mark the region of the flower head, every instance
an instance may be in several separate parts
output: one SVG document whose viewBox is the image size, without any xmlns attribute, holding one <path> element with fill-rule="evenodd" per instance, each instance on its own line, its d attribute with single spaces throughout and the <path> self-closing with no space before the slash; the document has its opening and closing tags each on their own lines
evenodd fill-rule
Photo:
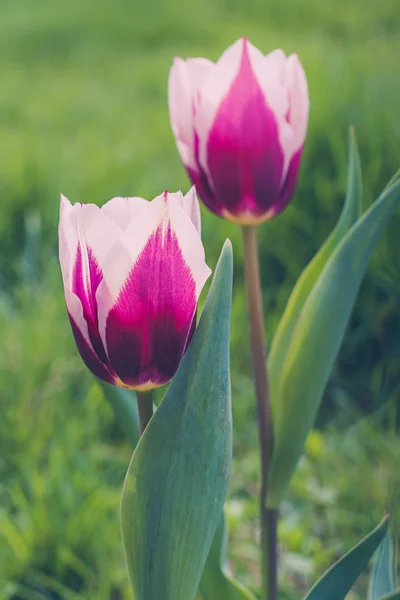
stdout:
<svg viewBox="0 0 400 600">
<path fill-rule="evenodd" d="M 184 197 L 181 192 L 171 194 L 166 192 L 150 202 L 140 198 L 114 198 L 100 208 L 92 204 L 71 204 L 65 197 L 61 197 L 59 233 L 59 251 L 67 308 L 77 347 L 88 368 L 99 378 L 116 385 L 142 390 L 157 387 L 172 379 L 194 331 L 198 298 L 210 271 L 205 262 L 204 251 L 200 236 L 200 213 L 195 191 L 193 187 Z"/>
<path fill-rule="evenodd" d="M 265 56 L 243 37 L 225 51 L 217 63 L 201 58 L 184 60 L 176 58 L 170 73 L 169 84 L 169 104 L 171 124 L 183 163 L 203 202 L 217 215 L 246 225 L 265 221 L 283 210 L 294 193 L 308 123 L 309 101 L 306 77 L 296 54 L 287 57 L 282 50 L 276 50 Z"/>
</svg>

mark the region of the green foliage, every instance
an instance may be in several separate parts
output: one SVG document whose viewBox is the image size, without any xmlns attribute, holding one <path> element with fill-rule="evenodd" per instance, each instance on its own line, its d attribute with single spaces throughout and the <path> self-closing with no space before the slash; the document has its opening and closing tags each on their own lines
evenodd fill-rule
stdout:
<svg viewBox="0 0 400 600">
<path fill-rule="evenodd" d="M 327 571 L 315 585 L 307 595 L 306 600 L 344 600 L 350 590 L 355 582 L 367 565 L 370 559 L 384 537 L 388 526 L 388 520 L 386 517 L 382 523 L 352 549 Z"/>
<path fill-rule="evenodd" d="M 352 129 L 349 138 L 349 153 L 348 180 L 346 197 L 342 212 L 335 228 L 300 276 L 293 290 L 274 337 L 268 360 L 268 366 L 271 389 L 271 394 L 274 405 L 278 400 L 278 391 L 284 363 L 296 325 L 300 318 L 302 310 L 306 301 L 318 279 L 324 267 L 334 250 L 353 224 L 357 221 L 361 214 L 362 189 L 361 174 L 361 168 L 356 140 Z"/>
<path fill-rule="evenodd" d="M 370 256 L 386 224 L 400 202 L 400 182 L 396 181 L 391 187 L 386 189 L 360 220 L 355 223 L 334 251 L 325 266 L 302 311 L 291 338 L 274 404 L 274 445 L 270 476 L 269 499 L 270 506 L 278 506 L 301 454 L 306 437 L 312 426 L 338 351 Z"/>
<path fill-rule="evenodd" d="M 167 393 L 141 438 L 131 460 L 124 486 L 121 504 L 121 529 L 125 553 L 135 600 L 189 600 L 195 596 L 226 497 L 231 466 L 232 450 L 232 433 L 229 346 L 232 282 L 232 246 L 227 242 L 222 251 L 202 316 L 191 343 L 170 385 Z"/>
<path fill-rule="evenodd" d="M 62 294 L 54 294 L 54 281 L 48 279 L 41 292 L 22 288 L 13 306 L 4 307 L 0 317 L 1 340 L 8 352 L 0 358 L 1 401 L 0 444 L 0 597 L 5 600 L 59 600 L 85 600 L 89 598 L 111 598 L 118 593 L 129 599 L 129 586 L 124 565 L 119 529 L 119 507 L 122 483 L 130 455 L 128 448 L 121 444 L 121 434 L 115 424 L 115 417 L 94 380 L 86 376 L 86 368 L 74 359 L 76 350 L 69 330 L 63 328 L 65 313 Z M 55 342 L 54 331 L 60 332 Z"/>
<path fill-rule="evenodd" d="M 199 591 L 199 595 L 202 600 L 218 600 L 222 598 L 225 600 L 255 600 L 254 596 L 243 586 L 226 572 L 225 568 L 226 556 L 226 546 L 227 542 L 225 518 L 223 513 L 222 513 L 217 527 L 200 584 Z"/>
<path fill-rule="evenodd" d="M 393 544 L 388 531 L 380 545 L 375 565 L 370 578 L 370 583 L 368 597 L 369 600 L 378 600 L 394 591 L 395 585 L 394 565 Z"/>
<path fill-rule="evenodd" d="M 127 600 L 131 598 L 118 528 L 119 498 L 131 451 L 112 411 L 76 352 L 65 311 L 56 245 L 59 192 L 76 201 L 103 203 L 114 195 L 137 195 L 152 198 L 165 188 L 175 190 L 189 185 L 178 157 L 168 121 L 166 81 L 173 55 L 218 57 L 227 46 L 244 33 L 265 52 L 278 46 L 298 53 L 307 73 L 311 99 L 310 123 L 299 183 L 293 202 L 283 215 L 262 227 L 260 234 L 267 337 L 271 340 L 295 282 L 337 222 L 346 188 L 346 139 L 349 123 L 355 125 L 364 169 L 364 206 L 368 206 L 398 167 L 398 113 L 400 82 L 396 76 L 400 46 L 396 25 L 400 16 L 399 0 L 317 2 L 313 0 L 283 0 L 279 2 L 208 0 L 195 4 L 181 0 L 142 2 L 135 0 L 70 0 L 63 2 L 4 0 L 0 5 L 0 48 L 2 59 L 0 106 L 0 291 L 0 597 L 9 600 Z M 324 399 L 323 418 L 333 417 L 340 431 L 327 430 L 319 455 L 320 435 L 314 434 L 314 447 L 301 462 L 282 512 L 282 585 L 288 594 L 303 590 L 373 524 L 387 507 L 400 452 L 398 437 L 388 434 L 388 412 L 372 430 L 364 424 L 348 429 L 363 413 L 350 410 L 353 401 L 369 410 L 387 401 L 395 421 L 394 403 L 398 393 L 399 298 L 400 260 L 397 217 L 389 226 L 371 262 Z M 209 264 L 214 269 L 222 242 L 229 236 L 234 244 L 235 278 L 231 339 L 235 458 L 227 514 L 230 536 L 229 563 L 236 576 L 252 589 L 257 589 L 258 571 L 256 483 L 258 479 L 257 439 L 243 288 L 240 230 L 203 210 L 203 235 Z M 367 597 L 363 578 L 355 592 L 357 599 Z"/>
<path fill-rule="evenodd" d="M 292 292 L 274 337 L 268 359 L 268 368 L 272 402 L 274 407 L 279 401 L 279 386 L 284 366 L 286 356 L 290 346 L 296 326 L 300 319 L 304 306 L 322 271 L 333 252 L 347 232 L 351 228 L 361 215 L 362 190 L 361 168 L 357 144 L 354 132 L 352 129 L 349 136 L 349 153 L 348 180 L 346 197 L 342 212 L 335 228 L 300 276 Z"/>
</svg>

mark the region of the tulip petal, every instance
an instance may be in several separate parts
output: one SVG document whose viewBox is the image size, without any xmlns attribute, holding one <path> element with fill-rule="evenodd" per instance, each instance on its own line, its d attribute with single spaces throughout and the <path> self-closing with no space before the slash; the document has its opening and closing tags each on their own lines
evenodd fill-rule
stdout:
<svg viewBox="0 0 400 600">
<path fill-rule="evenodd" d="M 91 249 L 96 260 L 101 268 L 110 250 L 113 246 L 115 242 L 121 235 L 121 228 L 101 209 L 97 206 L 92 204 L 82 205 L 77 224 L 78 233 L 78 237 L 80 244 L 84 239 L 84 244 Z"/>
<path fill-rule="evenodd" d="M 185 166 L 194 166 L 193 135 L 193 105 L 190 82 L 186 62 L 179 58 L 175 58 L 174 62 L 169 75 L 168 88 L 168 94 L 169 110 L 172 129 L 176 140 L 179 153 Z"/>
<path fill-rule="evenodd" d="M 248 48 L 253 70 L 263 91 L 267 104 L 274 114 L 278 125 L 279 139 L 284 155 L 284 163 L 282 171 L 281 185 L 283 185 L 288 171 L 290 162 L 294 154 L 304 143 L 306 133 L 308 117 L 308 90 L 304 72 L 296 55 L 292 55 L 287 58 L 284 52 L 279 49 L 275 50 L 261 59 L 256 55 L 257 50 L 248 43 Z"/>
<path fill-rule="evenodd" d="M 160 385 L 172 377 L 186 348 L 193 323 L 199 294 L 210 272 L 204 260 L 204 250 L 199 236 L 191 220 L 173 197 L 166 193 L 148 204 L 131 223 L 108 258 L 104 266 L 104 278 L 98 289 L 99 319 L 100 334 L 105 344 L 110 362 L 122 381 L 133 388 Z"/>
<path fill-rule="evenodd" d="M 66 296 L 70 291 L 79 299 L 88 331 L 88 338 L 94 351 L 101 362 L 106 362 L 107 358 L 98 329 L 98 315 L 96 293 L 98 287 L 102 279 L 102 271 L 101 266 L 110 248 L 116 241 L 121 233 L 121 229 L 104 213 L 97 206 L 76 204 L 72 206 L 68 200 L 62 195 L 60 213 L 60 260 Z"/>
<path fill-rule="evenodd" d="M 91 248 L 86 246 L 84 242 L 80 242 L 77 249 L 76 260 L 72 277 L 72 293 L 79 299 L 83 312 L 83 316 L 86 321 L 91 345 L 101 361 L 106 363 L 107 359 L 104 349 L 98 330 L 98 325 L 96 291 L 102 279 L 102 272 L 98 263 L 95 258 Z"/>
<path fill-rule="evenodd" d="M 240 69 L 243 46 L 243 39 L 240 39 L 231 46 L 223 53 L 213 69 L 209 73 L 198 92 L 198 98 L 197 102 L 198 106 L 194 119 L 194 128 L 200 142 L 198 157 L 200 163 L 205 172 L 207 172 L 206 149 L 206 141 L 210 130 L 214 121 L 215 116 L 220 104 L 228 93 Z"/>
<path fill-rule="evenodd" d="M 114 383 L 116 375 L 111 373 L 109 368 L 100 360 L 91 343 L 87 324 L 83 314 L 83 310 L 82 305 L 78 297 L 66 289 L 65 294 L 68 314 L 74 338 L 79 352 L 85 364 L 94 375 L 103 380 L 109 383 Z"/>
<path fill-rule="evenodd" d="M 193 185 L 184 197 L 181 191 L 174 193 L 170 193 L 169 196 L 176 200 L 190 218 L 197 231 L 200 237 L 201 233 L 201 219 L 200 208 L 196 193 L 196 189 Z"/>
<path fill-rule="evenodd" d="M 238 217 L 249 214 L 253 216 L 264 215 L 272 206 L 280 190 L 284 158 L 279 139 L 278 125 L 274 114 L 266 103 L 263 91 L 253 71 L 248 52 L 246 43 L 242 44 L 243 51 L 241 57 L 240 69 L 228 93 L 220 104 L 207 140 L 206 157 L 207 169 L 211 179 L 214 193 L 229 213 Z"/>
<path fill-rule="evenodd" d="M 191 90 L 192 97 L 196 97 L 200 90 L 202 86 L 213 71 L 217 65 L 208 59 L 202 58 L 190 58 L 185 61 Z"/>
<path fill-rule="evenodd" d="M 75 260 L 78 243 L 76 224 L 78 218 L 78 214 L 82 205 L 78 203 L 72 205 L 66 197 L 61 194 L 59 228 L 59 257 L 62 273 L 64 287 L 69 290 L 71 289 L 71 275 Z"/>
<path fill-rule="evenodd" d="M 108 217 L 106 213 L 97 206 L 92 204 L 85 205 L 78 203 L 71 205 L 68 199 L 61 195 L 59 235 L 60 241 L 59 246 L 60 260 L 65 288 L 72 289 L 72 281 L 78 247 L 90 249 L 97 263 L 101 267 L 107 254 L 114 243 L 121 234 L 121 229 Z"/>
<path fill-rule="evenodd" d="M 147 200 L 140 197 L 115 197 L 110 200 L 101 207 L 101 210 L 123 231 L 126 229 L 132 219 L 143 207 L 147 205 Z"/>
<path fill-rule="evenodd" d="M 185 61 L 176 57 L 170 72 L 168 84 L 168 95 L 169 109 L 171 124 L 181 158 L 185 166 L 193 169 L 197 167 L 194 158 L 194 117 L 196 110 L 196 106 L 199 99 L 199 90 L 201 86 L 215 66 L 211 61 L 203 58 L 193 58 Z"/>
<path fill-rule="evenodd" d="M 271 210 L 269 217 L 272 217 L 280 213 L 287 205 L 290 201 L 293 195 L 296 186 L 301 159 L 303 149 L 302 147 L 292 156 L 289 166 L 285 181 L 278 200 L 275 203 Z"/>
<path fill-rule="evenodd" d="M 224 211 L 223 205 L 215 195 L 212 190 L 207 176 L 204 170 L 198 161 L 198 153 L 196 148 L 196 153 L 197 169 L 186 168 L 190 179 L 194 185 L 199 196 L 205 205 L 216 214 L 222 216 Z"/>
<path fill-rule="evenodd" d="M 289 100 L 287 90 L 285 84 L 285 80 L 287 59 L 285 54 L 281 49 L 277 49 L 265 56 L 260 53 L 253 45 L 247 42 L 246 49 L 249 56 L 253 71 L 264 94 L 265 100 L 269 107 L 273 112 L 277 121 L 281 124 L 287 123 L 287 117 L 289 109 Z"/>
<path fill-rule="evenodd" d="M 293 153 L 304 145 L 306 135 L 309 110 L 309 99 L 307 82 L 304 70 L 296 54 L 293 54 L 287 58 L 286 67 L 286 84 L 288 88 L 289 104 L 289 112 L 288 119 L 293 129 L 294 137 L 293 142 Z"/>
</svg>

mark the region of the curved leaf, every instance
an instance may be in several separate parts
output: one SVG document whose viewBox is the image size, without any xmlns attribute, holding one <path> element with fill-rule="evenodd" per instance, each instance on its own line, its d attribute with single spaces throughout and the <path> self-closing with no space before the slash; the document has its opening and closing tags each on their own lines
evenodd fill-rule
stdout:
<svg viewBox="0 0 400 600">
<path fill-rule="evenodd" d="M 400 600 L 400 588 L 386 595 L 381 597 L 380 600 Z"/>
<path fill-rule="evenodd" d="M 269 380 L 272 404 L 278 401 L 277 392 L 285 358 L 297 323 L 304 305 L 330 256 L 344 236 L 361 215 L 362 188 L 360 159 L 356 140 L 353 128 L 351 128 L 349 134 L 349 153 L 348 180 L 346 197 L 342 212 L 335 228 L 315 256 L 301 274 L 293 290 L 279 324 L 272 343 L 268 358 Z"/>
<path fill-rule="evenodd" d="M 365 568 L 376 549 L 381 542 L 388 528 L 389 519 L 387 516 L 376 529 L 375 529 L 337 562 L 323 575 L 306 596 L 306 600 L 343 600 L 359 576 Z"/>
<path fill-rule="evenodd" d="M 232 284 L 232 255 L 231 246 L 228 241 L 223 248 L 201 319 L 192 341 L 164 398 L 140 440 L 132 458 L 125 482 L 121 505 L 121 525 L 124 549 L 135 600 L 192 600 L 195 596 L 227 493 L 232 454 L 229 361 L 229 332 Z"/>
<path fill-rule="evenodd" d="M 370 256 L 386 224 L 400 202 L 400 179 L 395 184 L 383 192 L 379 198 L 345 236 L 326 264 L 303 309 L 296 325 L 286 357 L 274 405 L 274 445 L 270 475 L 268 504 L 272 507 L 278 506 L 302 453 L 305 440 L 314 422 L 317 410 L 345 331 Z"/>
<path fill-rule="evenodd" d="M 222 512 L 214 537 L 201 580 L 199 590 L 202 600 L 255 600 L 255 597 L 248 590 L 232 577 L 225 572 L 226 538 L 226 527 L 224 514 Z"/>
<path fill-rule="evenodd" d="M 398 169 L 391 178 L 385 187 L 386 190 L 388 188 L 392 186 L 400 177 L 400 169 Z"/>
<path fill-rule="evenodd" d="M 375 565 L 371 574 L 368 595 L 368 600 L 379 600 L 381 597 L 393 592 L 395 585 L 394 577 L 393 546 L 391 541 L 389 532 L 387 532 L 379 548 Z"/>
</svg>

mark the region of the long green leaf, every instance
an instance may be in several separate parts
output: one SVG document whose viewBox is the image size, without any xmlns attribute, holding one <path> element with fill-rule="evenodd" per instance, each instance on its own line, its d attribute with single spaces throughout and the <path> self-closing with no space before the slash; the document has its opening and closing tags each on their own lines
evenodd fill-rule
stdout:
<svg viewBox="0 0 400 600">
<path fill-rule="evenodd" d="M 226 600 L 253 600 L 254 598 L 248 591 L 224 571 L 226 538 L 225 531 L 225 519 L 222 513 L 212 544 L 200 582 L 201 600 L 208 600 L 212 598 L 226 598 Z M 113 407 L 118 422 L 134 449 L 140 438 L 136 394 L 132 391 L 115 387 L 102 381 L 97 380 L 106 398 Z"/>
<path fill-rule="evenodd" d="M 273 406 L 278 400 L 277 390 L 286 355 L 297 323 L 304 305 L 309 295 L 317 281 L 324 267 L 332 253 L 348 231 L 358 219 L 361 214 L 362 188 L 360 159 L 356 140 L 353 128 L 351 128 L 349 134 L 349 153 L 348 180 L 346 198 L 340 218 L 335 228 L 315 256 L 301 274 L 292 292 L 274 337 L 269 354 L 268 361 L 269 381 Z"/>
<path fill-rule="evenodd" d="M 398 169 L 391 178 L 385 187 L 385 189 L 389 188 L 392 185 L 400 178 L 400 169 Z"/>
<path fill-rule="evenodd" d="M 213 571 L 208 569 L 205 573 L 205 577 L 202 578 L 202 584 L 200 587 L 200 595 L 203 600 L 255 600 L 255 597 L 243 586 L 236 580 L 222 570 L 217 570 Z"/>
<path fill-rule="evenodd" d="M 226 600 L 253 600 L 254 598 L 241 584 L 228 575 L 224 570 L 226 537 L 225 532 L 225 519 L 222 513 L 203 572 L 199 588 L 202 592 L 201 599 L 206 600 L 210 598 L 226 598 Z M 115 387 L 102 381 L 97 380 L 103 391 L 105 397 L 113 407 L 118 422 L 134 449 L 140 438 L 136 394 L 132 391 Z"/>
<path fill-rule="evenodd" d="M 400 600 L 400 588 L 388 594 L 381 597 L 380 600 Z"/>
<path fill-rule="evenodd" d="M 121 525 L 124 549 L 135 600 L 192 600 L 195 596 L 226 496 L 231 465 L 232 445 L 229 363 L 229 338 L 232 283 L 232 247 L 227 241 L 221 254 L 203 313 L 193 339 L 163 400 L 138 444 L 127 473 L 121 503 Z"/>
<path fill-rule="evenodd" d="M 343 600 L 359 576 L 365 568 L 376 549 L 381 542 L 387 530 L 388 524 L 388 517 L 386 517 L 376 529 L 375 529 L 337 562 L 323 575 L 306 596 L 306 600 Z"/>
<path fill-rule="evenodd" d="M 303 450 L 305 440 L 314 422 L 317 410 L 345 331 L 370 256 L 387 222 L 400 202 L 400 180 L 387 189 L 345 236 L 326 264 L 303 309 L 292 336 L 280 381 L 274 408 L 274 447 L 270 475 L 268 505 L 274 507 L 278 506 L 294 471 Z"/>
<path fill-rule="evenodd" d="M 393 563 L 393 547 L 389 532 L 387 532 L 379 548 L 377 555 L 377 559 L 371 574 L 368 595 L 368 600 L 378 600 L 382 597 L 394 591 L 395 585 Z"/>
<path fill-rule="evenodd" d="M 202 600 L 255 600 L 255 596 L 225 571 L 226 528 L 224 515 L 222 512 L 214 537 L 201 580 L 199 589 Z"/>
</svg>

